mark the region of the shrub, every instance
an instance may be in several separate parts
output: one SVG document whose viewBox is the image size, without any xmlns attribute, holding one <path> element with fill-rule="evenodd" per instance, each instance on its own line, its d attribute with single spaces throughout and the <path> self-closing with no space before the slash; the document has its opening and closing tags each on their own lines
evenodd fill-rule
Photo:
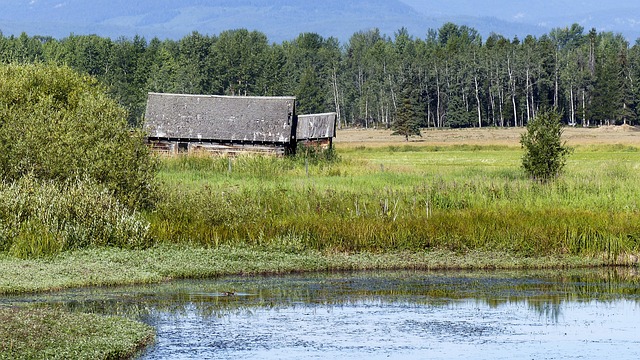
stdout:
<svg viewBox="0 0 640 360">
<path fill-rule="evenodd" d="M 303 143 L 299 143 L 297 146 L 295 159 L 296 158 L 304 161 L 305 160 L 312 164 L 317 164 L 325 162 L 329 163 L 340 162 L 340 157 L 336 152 L 334 147 L 323 147 L 322 145 L 318 144 L 311 143 L 307 144 Z"/>
<path fill-rule="evenodd" d="M 106 89 L 99 85 L 95 79 L 75 72 L 69 68 L 44 65 L 0 65 L 0 176 L 4 181 L 11 182 L 29 174 L 38 179 L 47 180 L 65 181 L 79 177 L 87 177 L 103 185 L 115 194 L 118 199 L 129 206 L 139 208 L 151 204 L 154 190 L 155 162 L 144 142 L 142 132 L 128 128 L 126 111 L 106 95 Z"/>
<path fill-rule="evenodd" d="M 562 142 L 561 138 L 563 130 L 560 120 L 560 115 L 554 111 L 545 111 L 539 113 L 534 119 L 527 124 L 526 132 L 522 134 L 520 142 L 525 152 L 522 159 L 522 165 L 527 174 L 534 179 L 544 183 L 557 177 L 562 171 L 566 163 L 566 159 L 571 150 Z"/>
</svg>

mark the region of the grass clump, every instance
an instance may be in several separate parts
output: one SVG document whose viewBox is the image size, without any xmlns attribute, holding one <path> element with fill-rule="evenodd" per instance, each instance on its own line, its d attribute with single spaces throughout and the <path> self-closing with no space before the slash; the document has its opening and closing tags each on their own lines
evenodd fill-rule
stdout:
<svg viewBox="0 0 640 360">
<path fill-rule="evenodd" d="M 5 251 L 14 256 L 24 258 L 56 255 L 63 251 L 98 246 L 115 246 L 125 248 L 138 248 L 148 246 L 150 240 L 148 233 L 149 224 L 140 214 L 124 205 L 105 188 L 88 179 L 78 179 L 61 184 L 57 182 L 37 180 L 29 175 L 11 184 L 0 184 L 0 250 Z"/>
<path fill-rule="evenodd" d="M 154 331 L 150 326 L 119 317 L 107 317 L 98 315 L 77 313 L 68 313 L 61 310 L 42 308 L 30 308 L 0 307 L 0 359 L 124 359 L 133 357 L 139 350 L 153 341 L 154 337 Z"/>
</svg>

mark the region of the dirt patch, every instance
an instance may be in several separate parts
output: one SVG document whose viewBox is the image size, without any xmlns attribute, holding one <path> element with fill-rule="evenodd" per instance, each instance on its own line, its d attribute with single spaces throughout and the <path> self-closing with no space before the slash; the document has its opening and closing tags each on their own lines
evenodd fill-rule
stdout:
<svg viewBox="0 0 640 360">
<path fill-rule="evenodd" d="M 334 142 L 340 146 L 359 146 L 363 145 L 370 146 L 407 145 L 413 146 L 428 145 L 495 145 L 520 146 L 520 136 L 526 130 L 522 128 L 495 128 L 443 129 L 422 129 L 422 137 L 413 136 L 406 142 L 402 136 L 391 135 L 393 131 L 385 129 L 372 129 L 350 128 L 337 131 L 337 135 Z M 640 146 L 640 127 L 624 125 L 620 126 L 604 126 L 596 128 L 576 128 L 568 127 L 564 129 L 563 137 L 569 145 L 621 144 L 625 145 Z"/>
</svg>

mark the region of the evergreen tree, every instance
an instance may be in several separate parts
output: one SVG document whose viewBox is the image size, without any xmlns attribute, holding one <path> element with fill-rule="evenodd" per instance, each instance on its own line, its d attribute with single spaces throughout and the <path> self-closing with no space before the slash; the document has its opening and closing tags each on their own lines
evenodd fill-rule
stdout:
<svg viewBox="0 0 640 360">
<path fill-rule="evenodd" d="M 473 121 L 474 116 L 472 112 L 468 111 L 464 100 L 462 91 L 453 91 L 450 95 L 448 99 L 445 125 L 454 128 L 458 128 L 467 127 L 471 125 Z"/>
<path fill-rule="evenodd" d="M 325 39 L 316 33 L 303 33 L 294 40 L 272 45 L 263 33 L 241 29 L 222 32 L 219 36 L 203 35 L 195 32 L 178 40 L 152 40 L 148 45 L 142 37 L 111 39 L 92 35 L 70 36 L 61 40 L 48 37 L 22 35 L 5 37 L 0 32 L 0 62 L 65 64 L 78 71 L 94 76 L 107 87 L 110 94 L 129 111 L 129 124 L 136 125 L 144 112 L 147 91 L 241 95 L 299 95 L 301 108 L 306 112 L 336 111 L 342 124 L 392 127 L 396 114 L 402 115 L 405 100 L 403 79 L 412 79 L 413 97 L 423 101 L 415 110 L 422 125 L 438 127 L 499 126 L 522 126 L 536 115 L 539 109 L 552 106 L 563 111 L 560 115 L 563 122 L 587 126 L 599 123 L 638 123 L 637 103 L 640 96 L 640 44 L 630 48 L 623 36 L 591 29 L 586 35 L 580 25 L 553 30 L 547 35 L 511 39 L 492 33 L 484 44 L 478 32 L 470 27 L 447 23 L 438 30 L 430 29 L 424 39 L 412 37 L 406 28 L 399 29 L 392 38 L 375 29 L 356 33 L 343 46 L 334 38 Z"/>
<path fill-rule="evenodd" d="M 566 158 L 571 151 L 562 141 L 561 137 L 563 132 L 559 114 L 555 111 L 542 111 L 526 125 L 526 132 L 522 134 L 520 142 L 525 152 L 522 159 L 522 165 L 526 173 L 536 180 L 545 183 L 555 178 L 560 175 L 566 163 Z"/>
<path fill-rule="evenodd" d="M 401 102 L 396 114 L 395 120 L 392 125 L 393 135 L 400 135 L 404 136 L 406 141 L 409 141 L 409 136 L 421 136 L 420 127 L 419 99 L 415 87 L 411 82 L 405 80 L 401 94 Z"/>
<path fill-rule="evenodd" d="M 321 113 L 326 112 L 324 105 L 324 95 L 321 91 L 321 85 L 315 71 L 312 67 L 307 67 L 303 73 L 296 91 L 296 96 L 298 101 L 297 112 L 301 114 Z"/>
</svg>

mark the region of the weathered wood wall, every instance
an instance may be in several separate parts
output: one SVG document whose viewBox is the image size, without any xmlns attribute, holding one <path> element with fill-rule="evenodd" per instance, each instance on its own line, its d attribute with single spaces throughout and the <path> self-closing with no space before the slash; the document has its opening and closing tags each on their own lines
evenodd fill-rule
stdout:
<svg viewBox="0 0 640 360">
<path fill-rule="evenodd" d="M 337 113 L 324 113 L 322 114 L 299 115 L 297 123 L 296 136 L 299 141 L 309 140 L 332 139 L 335 135 Z"/>
</svg>

